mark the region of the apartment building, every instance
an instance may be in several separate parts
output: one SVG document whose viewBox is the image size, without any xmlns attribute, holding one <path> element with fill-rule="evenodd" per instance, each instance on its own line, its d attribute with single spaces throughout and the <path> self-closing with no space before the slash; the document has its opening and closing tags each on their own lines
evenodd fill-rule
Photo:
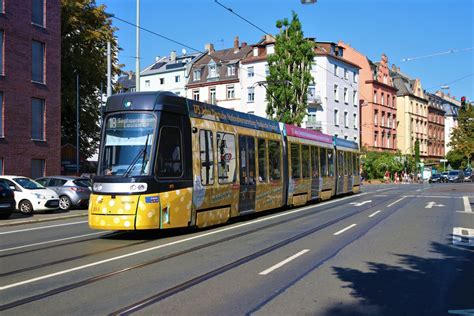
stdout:
<svg viewBox="0 0 474 316">
<path fill-rule="evenodd" d="M 434 160 L 438 160 L 444 158 L 445 154 L 445 122 L 445 113 L 443 104 L 444 100 L 440 97 L 434 94 L 430 93 L 426 93 L 428 100 L 428 158 Z"/>
</svg>

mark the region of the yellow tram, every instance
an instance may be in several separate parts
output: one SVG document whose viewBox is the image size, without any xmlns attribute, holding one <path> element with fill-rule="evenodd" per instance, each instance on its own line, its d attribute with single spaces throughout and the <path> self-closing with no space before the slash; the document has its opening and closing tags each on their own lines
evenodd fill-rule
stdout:
<svg viewBox="0 0 474 316">
<path fill-rule="evenodd" d="M 97 176 L 93 177 L 93 191 L 90 198 L 89 213 L 90 228 L 112 230 L 128 230 L 161 229 L 194 226 L 203 227 L 224 223 L 232 217 L 286 206 L 301 205 L 313 200 L 324 200 L 340 194 L 359 192 L 359 157 L 357 144 L 318 132 L 280 123 L 263 118 L 180 97 L 168 92 L 143 92 L 114 95 L 108 99 L 105 109 Z"/>
</svg>

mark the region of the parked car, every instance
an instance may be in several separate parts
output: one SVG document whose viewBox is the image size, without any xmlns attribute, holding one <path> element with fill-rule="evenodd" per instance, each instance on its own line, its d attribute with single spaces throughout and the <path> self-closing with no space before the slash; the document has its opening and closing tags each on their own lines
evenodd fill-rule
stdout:
<svg viewBox="0 0 474 316">
<path fill-rule="evenodd" d="M 68 210 L 73 207 L 87 208 L 89 203 L 89 199 L 91 192 L 91 184 L 90 179 L 71 176 L 53 176 L 49 177 L 44 177 L 36 179 L 37 182 L 46 187 L 56 192 L 59 197 L 59 207 L 63 210 Z"/>
<path fill-rule="evenodd" d="M 0 179 L 0 219 L 6 219 L 10 217 L 12 213 L 15 209 L 15 206 L 14 191 L 10 189 L 8 185 Z"/>
<path fill-rule="evenodd" d="M 429 179 L 429 183 L 439 183 L 443 182 L 443 180 L 441 174 L 437 173 L 438 174 L 432 174 L 430 178 Z"/>
<path fill-rule="evenodd" d="M 441 173 L 442 181 L 443 182 L 448 182 L 448 176 L 449 172 L 443 172 Z"/>
<path fill-rule="evenodd" d="M 472 174 L 472 170 L 465 170 L 464 173 L 464 182 L 472 182 L 474 177 L 473 172 Z"/>
<path fill-rule="evenodd" d="M 463 182 L 464 180 L 464 172 L 461 170 L 450 170 L 448 174 L 448 182 Z"/>
<path fill-rule="evenodd" d="M 26 215 L 33 213 L 35 211 L 47 211 L 59 209 L 59 197 L 55 192 L 44 187 L 40 184 L 29 178 L 21 176 L 0 176 L 0 180 L 5 183 L 13 190 L 16 204 L 16 208 L 20 210 L 20 212 Z"/>
</svg>

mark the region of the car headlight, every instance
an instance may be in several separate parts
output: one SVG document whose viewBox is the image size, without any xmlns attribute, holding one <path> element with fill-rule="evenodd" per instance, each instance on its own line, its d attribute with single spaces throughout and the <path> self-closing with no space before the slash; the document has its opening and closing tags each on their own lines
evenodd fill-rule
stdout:
<svg viewBox="0 0 474 316">
<path fill-rule="evenodd" d="M 38 193 L 34 193 L 34 196 L 38 199 L 46 199 L 46 196 L 43 195 Z"/>
</svg>

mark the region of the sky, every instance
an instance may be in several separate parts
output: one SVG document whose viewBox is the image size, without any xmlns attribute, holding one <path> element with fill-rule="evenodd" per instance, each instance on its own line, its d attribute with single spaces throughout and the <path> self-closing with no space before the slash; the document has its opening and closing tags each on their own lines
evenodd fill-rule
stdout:
<svg viewBox="0 0 474 316">
<path fill-rule="evenodd" d="M 402 72 L 413 78 L 419 78 L 424 89 L 430 92 L 439 91 L 444 84 L 450 87 L 443 92 L 449 92 L 459 100 L 462 95 L 474 102 L 474 0 L 318 0 L 315 4 L 303 5 L 300 0 L 218 0 L 224 5 L 253 23 L 266 32 L 276 34 L 275 21 L 285 18 L 291 19 L 292 11 L 298 13 L 305 37 L 314 37 L 317 41 L 346 42 L 373 61 L 379 61 L 382 52 L 388 56 L 389 63 L 401 68 Z M 235 36 L 239 36 L 240 42 L 257 43 L 264 33 L 223 8 L 213 0 L 140 0 L 140 26 L 188 46 L 188 48 L 144 31 L 140 32 L 140 66 L 141 70 L 153 63 L 156 56 L 166 56 L 173 50 L 180 54 L 184 47 L 189 54 L 194 49 L 204 51 L 205 43 L 213 43 L 216 49 L 231 48 Z M 120 48 L 119 62 L 125 65 L 124 70 L 135 70 L 136 47 L 135 42 L 135 28 L 114 18 L 113 23 L 118 29 L 117 34 Z M 98 5 L 105 4 L 107 12 L 132 23 L 136 23 L 136 0 L 95 0 Z M 452 53 L 438 54 L 456 50 Z M 415 58 L 406 62 L 406 58 Z"/>
</svg>

